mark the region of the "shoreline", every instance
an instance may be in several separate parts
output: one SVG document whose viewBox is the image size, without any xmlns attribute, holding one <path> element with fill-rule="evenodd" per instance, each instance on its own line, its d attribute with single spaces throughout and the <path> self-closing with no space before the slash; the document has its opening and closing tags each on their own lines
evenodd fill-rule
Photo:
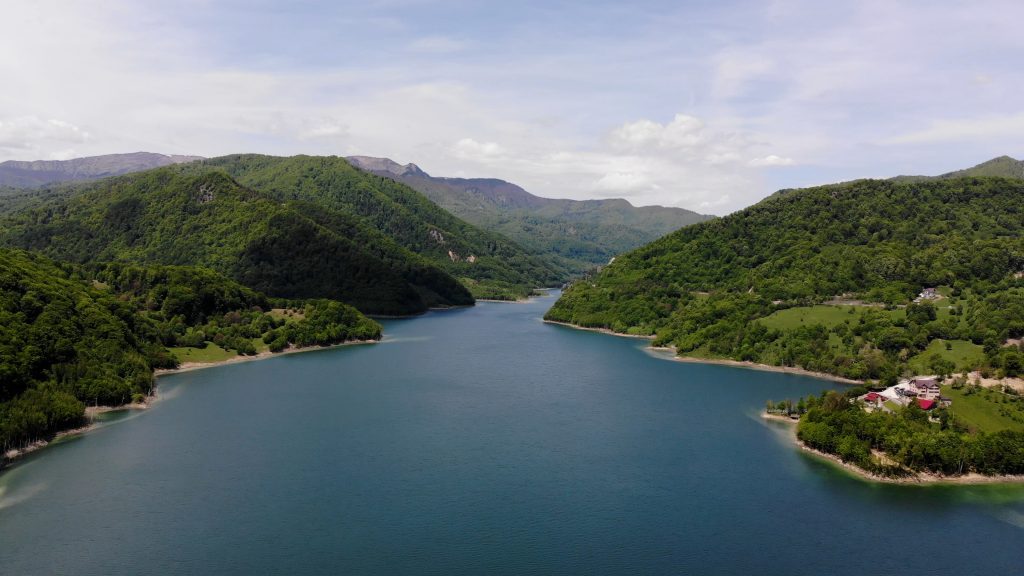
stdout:
<svg viewBox="0 0 1024 576">
<path fill-rule="evenodd" d="M 158 400 L 154 387 L 154 393 L 147 397 L 146 401 L 141 403 L 134 402 L 118 406 L 86 406 L 83 416 L 87 421 L 85 425 L 55 433 L 53 437 L 47 440 L 38 440 L 22 448 L 9 450 L 0 456 L 0 473 L 24 457 L 67 439 L 83 435 L 93 430 L 98 426 L 95 420 L 97 415 L 113 412 L 139 410 L 145 410 Z"/>
<path fill-rule="evenodd" d="M 719 365 L 763 371 L 800 375 L 852 385 L 862 385 L 863 381 L 851 379 L 827 373 L 808 370 L 798 367 L 766 365 L 749 361 L 741 361 L 726 359 L 710 359 L 673 355 L 672 360 L 683 362 Z M 651 346 L 651 350 L 666 351 L 676 351 L 672 347 L 655 347 Z"/>
<path fill-rule="evenodd" d="M 804 453 L 838 467 L 864 481 L 883 484 L 904 485 L 975 485 L 998 484 L 1007 485 L 1024 484 L 1024 475 L 998 475 L 990 476 L 973 472 L 957 476 L 947 476 L 924 472 L 913 472 L 911 476 L 901 477 L 890 477 L 877 475 L 853 464 L 844 461 L 836 455 L 827 453 L 808 446 L 797 437 L 795 431 L 799 420 L 794 420 L 786 416 L 761 412 L 762 419 L 789 423 L 792 427 L 791 431 L 793 443 Z"/>
<path fill-rule="evenodd" d="M 655 336 L 635 335 L 619 333 L 606 328 L 596 328 L 579 326 L 570 323 L 545 319 L 541 319 L 543 323 L 567 327 L 577 330 L 599 333 L 612 336 L 637 339 L 654 340 Z M 652 346 L 651 345 L 650 349 L 658 349 Z"/>
<path fill-rule="evenodd" d="M 526 298 L 519 298 L 514 300 L 481 298 L 476 299 L 476 302 L 494 303 L 511 304 L 524 304 L 530 302 L 530 297 Z"/>
<path fill-rule="evenodd" d="M 534 293 L 524 298 L 517 298 L 513 300 L 509 299 L 477 298 L 474 301 L 479 302 L 515 304 L 523 304 L 530 303 L 533 299 L 546 297 L 550 295 L 550 291 L 557 290 L 556 288 L 534 288 Z"/>
<path fill-rule="evenodd" d="M 659 352 L 672 352 L 670 360 L 682 362 L 719 365 L 763 371 L 801 375 L 853 385 L 859 385 L 864 383 L 863 381 L 851 379 L 827 373 L 808 370 L 797 367 L 767 365 L 748 361 L 742 361 L 727 359 L 711 359 L 677 355 L 674 346 L 647 346 L 648 350 Z M 654 340 L 654 336 L 634 335 L 618 333 L 606 328 L 594 328 L 578 326 L 573 324 L 545 319 L 544 323 L 563 326 L 578 330 L 594 332 L 618 337 L 639 339 Z"/>
<path fill-rule="evenodd" d="M 247 356 L 237 355 L 228 359 L 211 362 L 183 362 L 176 368 L 164 368 L 154 370 L 154 378 L 162 376 L 198 370 L 220 366 L 262 360 L 267 358 L 320 350 L 325 350 L 349 346 L 376 344 L 381 340 L 356 340 L 343 342 L 326 346 L 310 346 L 299 348 L 290 347 L 279 352 L 264 351 L 255 355 Z"/>
</svg>

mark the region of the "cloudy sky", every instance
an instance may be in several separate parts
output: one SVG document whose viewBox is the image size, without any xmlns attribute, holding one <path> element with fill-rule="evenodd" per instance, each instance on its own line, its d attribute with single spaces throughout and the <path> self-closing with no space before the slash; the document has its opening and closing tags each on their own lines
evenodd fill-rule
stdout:
<svg viewBox="0 0 1024 576">
<path fill-rule="evenodd" d="M 906 173 L 941 173 L 1005 154 L 1024 157 L 1024 33 L 1024 3 L 1009 1 L 725 1 L 625 2 L 364 0 L 360 2 L 237 0 L 35 0 L 5 3 L 0 32 L 0 159 L 53 159 L 138 150 L 211 156 L 240 152 L 387 156 L 444 176 L 488 176 L 509 179 L 542 196 L 579 198 L 624 197 L 639 205 L 663 203 L 720 215 L 750 204 L 780 188 Z"/>
</svg>

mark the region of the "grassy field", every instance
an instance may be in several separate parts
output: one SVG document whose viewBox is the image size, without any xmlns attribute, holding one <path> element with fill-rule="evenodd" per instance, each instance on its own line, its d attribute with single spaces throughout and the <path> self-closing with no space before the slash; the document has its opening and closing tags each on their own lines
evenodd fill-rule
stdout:
<svg viewBox="0 0 1024 576">
<path fill-rule="evenodd" d="M 188 347 L 174 347 L 168 348 L 182 363 L 186 362 L 209 363 L 224 361 L 235 357 L 239 354 L 233 350 L 226 350 L 211 342 L 207 342 L 207 346 L 203 349 Z M 269 345 L 263 342 L 262 338 L 256 338 L 251 340 L 258 354 L 269 350 Z"/>
<path fill-rule="evenodd" d="M 188 362 L 208 363 L 226 360 L 237 356 L 237 352 L 226 350 L 212 343 L 208 343 L 206 347 L 201 349 L 189 347 L 174 347 L 167 349 L 171 352 L 183 363 Z"/>
<path fill-rule="evenodd" d="M 906 317 L 905 309 L 899 308 L 888 310 L 878 307 L 843 305 L 831 305 L 824 304 L 812 306 L 791 308 L 778 311 L 758 321 L 770 328 L 781 330 L 787 330 L 817 324 L 823 325 L 828 329 L 843 323 L 848 320 L 852 323 L 858 321 L 861 315 L 870 310 L 880 310 L 890 315 L 894 321 L 900 320 Z M 941 306 L 936 309 L 937 319 L 942 320 L 950 318 L 950 309 L 946 306 Z"/>
<path fill-rule="evenodd" d="M 1024 398 L 1005 394 L 1001 392 L 984 388 L 974 393 L 968 393 L 969 387 L 957 390 L 948 385 L 942 387 L 942 394 L 952 399 L 951 412 L 971 428 L 982 432 L 993 432 L 1001 430 L 1024 430 Z"/>
<path fill-rule="evenodd" d="M 924 351 L 908 360 L 909 367 L 917 374 L 928 374 L 932 372 L 929 361 L 933 354 L 938 354 L 942 357 L 954 363 L 958 371 L 965 371 L 977 367 L 984 359 L 983 347 L 964 340 L 951 340 L 947 341 L 938 339 L 932 341 Z M 951 345 L 951 350 L 946 349 L 947 342 Z"/>
<path fill-rule="evenodd" d="M 778 311 L 758 321 L 770 328 L 781 330 L 786 330 L 819 324 L 829 328 L 839 325 L 846 321 L 855 322 L 861 314 L 870 309 L 878 310 L 880 308 L 872 308 L 864 306 L 828 305 L 817 305 L 808 307 L 796 307 Z M 898 309 L 887 312 L 898 317 L 905 315 L 904 310 Z"/>
</svg>

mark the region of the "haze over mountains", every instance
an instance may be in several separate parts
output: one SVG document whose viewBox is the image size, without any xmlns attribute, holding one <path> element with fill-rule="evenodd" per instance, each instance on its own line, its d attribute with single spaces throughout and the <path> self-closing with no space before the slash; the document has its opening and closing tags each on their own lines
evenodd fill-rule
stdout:
<svg viewBox="0 0 1024 576">
<path fill-rule="evenodd" d="M 66 160 L 8 161 L 0 163 L 0 186 L 19 187 L 36 187 L 53 183 L 91 180 L 175 164 L 200 160 L 201 156 L 170 155 L 147 152 L 115 154 L 78 158 Z"/>
<path fill-rule="evenodd" d="M 623 199 L 585 200 L 553 199 L 535 196 L 517 185 L 499 179 L 433 177 L 413 163 L 403 165 L 386 158 L 351 156 L 347 160 L 359 168 L 403 183 L 420 192 L 445 209 L 473 224 L 499 232 L 527 247 L 555 255 L 561 264 L 573 272 L 579 272 L 607 262 L 617 254 L 630 250 L 687 225 L 714 218 L 681 208 L 656 206 L 636 207 Z"/>
</svg>

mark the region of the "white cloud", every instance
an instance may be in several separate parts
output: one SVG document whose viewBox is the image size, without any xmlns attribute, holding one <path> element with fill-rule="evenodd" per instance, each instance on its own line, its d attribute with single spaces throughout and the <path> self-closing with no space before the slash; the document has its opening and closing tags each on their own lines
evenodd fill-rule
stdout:
<svg viewBox="0 0 1024 576">
<path fill-rule="evenodd" d="M 704 129 L 704 123 L 697 118 L 683 114 L 676 114 L 672 121 L 666 124 L 662 124 L 649 120 L 641 120 L 625 124 L 612 131 L 609 137 L 609 143 L 613 148 L 621 150 L 642 150 L 647 149 L 682 150 L 690 149 L 704 144 L 707 140 Z"/>
<path fill-rule="evenodd" d="M 604 192 L 611 192 L 615 194 L 626 194 L 632 192 L 657 190 L 661 188 L 652 181 L 648 175 L 635 173 L 613 172 L 602 175 L 593 185 L 595 189 Z"/>
<path fill-rule="evenodd" d="M 796 164 L 792 158 L 782 157 L 772 154 L 766 156 L 752 159 L 748 163 L 749 166 L 754 167 L 767 167 L 790 166 Z"/>
<path fill-rule="evenodd" d="M 497 158 L 504 154 L 505 150 L 498 144 L 494 142 L 479 142 L 471 138 L 462 138 L 453 145 L 452 152 L 456 157 L 464 160 L 487 161 Z"/>
<path fill-rule="evenodd" d="M 541 195 L 580 198 L 621 195 L 638 204 L 658 203 L 727 211 L 752 203 L 777 188 L 874 175 L 946 172 L 987 156 L 1019 152 L 1024 119 L 1017 95 L 1024 90 L 1017 54 L 1024 53 L 1019 23 L 1024 11 L 1017 0 L 988 0 L 936 10 L 929 3 L 858 0 L 840 4 L 793 0 L 739 6 L 729 1 L 663 8 L 654 20 L 643 10 L 593 7 L 587 21 L 615 27 L 616 35 L 578 33 L 578 9 L 554 5 L 515 11 L 489 26 L 460 26 L 454 38 L 445 24 L 465 12 L 467 6 L 395 0 L 332 8 L 326 2 L 307 10 L 284 10 L 272 3 L 250 3 L 244 11 L 222 2 L 142 3 L 125 0 L 80 0 L 73 2 L 13 2 L 0 20 L 0 75 L 12 89 L 0 91 L 0 160 L 98 154 L 136 150 L 213 155 L 247 151 L 277 154 L 365 154 L 414 161 L 431 173 L 502 177 Z M 389 25 L 369 25 L 378 17 Z"/>
<path fill-rule="evenodd" d="M 40 153 L 52 155 L 57 148 L 85 143 L 90 137 L 89 133 L 77 126 L 63 120 L 53 119 L 45 120 L 35 116 L 23 116 L 0 119 L 0 151 L 9 154 L 15 154 L 23 152 Z M 68 149 L 62 149 L 65 153 Z"/>
</svg>

